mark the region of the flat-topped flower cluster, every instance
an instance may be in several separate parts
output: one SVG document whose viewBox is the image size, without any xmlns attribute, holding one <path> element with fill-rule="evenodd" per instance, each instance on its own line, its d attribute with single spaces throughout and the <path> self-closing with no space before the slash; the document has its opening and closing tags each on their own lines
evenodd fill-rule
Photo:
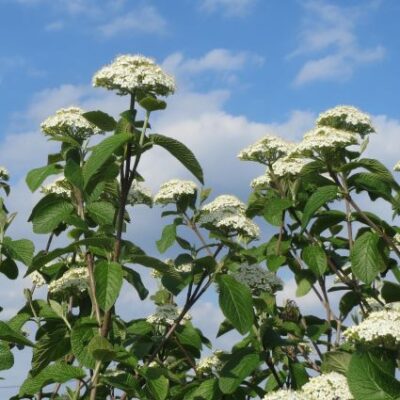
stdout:
<svg viewBox="0 0 400 400">
<path fill-rule="evenodd" d="M 262 400 L 340 400 L 352 400 L 353 398 L 348 386 L 346 377 L 343 375 L 336 372 L 330 372 L 310 379 L 305 385 L 303 385 L 301 390 L 297 391 L 282 389 L 272 393 L 267 394 Z"/>
<path fill-rule="evenodd" d="M 146 321 L 152 324 L 159 325 L 172 325 L 178 317 L 182 310 L 177 307 L 176 305 L 172 304 L 165 304 L 163 305 L 159 305 L 156 309 L 155 313 L 152 314 L 146 318 Z M 191 317 L 187 312 L 181 322 L 181 325 L 187 321 L 191 320 Z"/>
<path fill-rule="evenodd" d="M 304 166 L 312 160 L 321 156 L 333 154 L 335 150 L 342 149 L 358 144 L 360 140 L 370 133 L 375 132 L 370 116 L 351 106 L 338 106 L 320 114 L 316 121 L 316 126 L 305 134 L 302 141 L 296 144 L 272 135 L 266 136 L 239 152 L 238 159 L 245 161 L 254 161 L 269 166 L 263 175 L 252 180 L 251 187 L 255 190 L 267 189 L 276 178 L 293 178 L 300 174 Z M 400 169 L 396 163 L 395 170 Z"/>
</svg>

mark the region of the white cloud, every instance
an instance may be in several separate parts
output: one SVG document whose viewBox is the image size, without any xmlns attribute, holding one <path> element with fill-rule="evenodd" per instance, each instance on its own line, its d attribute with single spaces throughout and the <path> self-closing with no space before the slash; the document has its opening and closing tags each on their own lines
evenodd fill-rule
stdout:
<svg viewBox="0 0 400 400">
<path fill-rule="evenodd" d="M 299 86 L 313 81 L 332 80 L 344 81 L 350 78 L 358 67 L 381 60 L 385 54 L 385 49 L 379 45 L 368 48 L 363 48 L 356 33 L 357 23 L 362 15 L 361 7 L 344 8 L 331 4 L 314 0 L 310 0 L 303 3 L 306 13 L 300 38 L 300 45 L 288 56 L 313 56 L 301 68 L 296 77 L 294 83 Z M 376 4 L 369 2 L 363 11 L 372 7 Z"/>
<path fill-rule="evenodd" d="M 52 32 L 61 31 L 65 26 L 64 22 L 60 20 L 58 20 L 47 24 L 44 28 L 45 31 Z"/>
<path fill-rule="evenodd" d="M 144 6 L 118 16 L 106 23 L 102 25 L 98 28 L 102 35 L 106 37 L 111 37 L 126 32 L 134 32 L 150 34 L 152 33 L 161 34 L 166 32 L 167 23 L 163 16 L 158 11 L 154 6 Z"/>
<path fill-rule="evenodd" d="M 221 12 L 224 16 L 231 17 L 241 17 L 247 15 L 253 8 L 257 0 L 200 0 L 200 5 L 201 9 L 207 12 Z"/>
</svg>

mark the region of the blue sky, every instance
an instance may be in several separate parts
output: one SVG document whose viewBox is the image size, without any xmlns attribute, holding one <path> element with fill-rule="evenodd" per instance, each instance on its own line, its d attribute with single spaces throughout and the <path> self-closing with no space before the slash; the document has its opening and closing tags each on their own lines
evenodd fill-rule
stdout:
<svg viewBox="0 0 400 400">
<path fill-rule="evenodd" d="M 40 134 L 39 123 L 60 107 L 78 105 L 86 109 L 101 109 L 116 115 L 127 107 L 127 101 L 101 89 L 92 89 L 90 82 L 94 72 L 119 54 L 138 53 L 153 57 L 178 79 L 178 92 L 168 100 L 169 105 L 166 111 L 156 116 L 153 126 L 158 132 L 175 137 L 192 147 L 204 167 L 207 185 L 213 187 L 215 194 L 232 193 L 245 200 L 249 194 L 249 181 L 264 171 L 259 167 L 241 163 L 235 158 L 238 151 L 267 133 L 273 132 L 292 140 L 299 140 L 305 131 L 311 127 L 318 113 L 337 104 L 352 104 L 371 114 L 378 131 L 371 139 L 369 155 L 380 157 L 391 167 L 399 158 L 397 145 L 400 134 L 400 67 L 400 27 L 398 21 L 400 2 L 396 0 L 323 1 L 313 0 L 142 0 L 0 0 L 0 163 L 8 168 L 12 174 L 13 192 L 8 202 L 10 210 L 20 212 L 12 231 L 15 237 L 31 237 L 40 250 L 45 238 L 33 237 L 26 219 L 39 194 L 32 195 L 25 186 L 24 177 L 29 169 L 46 164 L 46 154 L 56 148 Z M 190 176 L 163 152 L 157 152 L 144 159 L 141 171 L 154 191 L 165 179 Z M 130 238 L 152 252 L 160 233 L 160 209 L 141 209 L 128 233 Z M 20 308 L 22 288 L 30 284 L 19 279 L 13 287 L 1 277 L 2 288 L 0 302 L 5 308 L 4 319 Z M 208 296 L 194 313 L 203 329 L 212 333 L 221 317 L 212 296 Z M 121 304 L 122 312 L 137 299 L 125 292 Z M 20 382 L 22 372 L 11 372 L 6 382 Z M 282 297 L 289 296 L 296 286 L 290 280 Z M 302 299 L 304 306 L 313 307 L 314 298 Z M 151 311 L 149 304 L 140 309 Z"/>
</svg>

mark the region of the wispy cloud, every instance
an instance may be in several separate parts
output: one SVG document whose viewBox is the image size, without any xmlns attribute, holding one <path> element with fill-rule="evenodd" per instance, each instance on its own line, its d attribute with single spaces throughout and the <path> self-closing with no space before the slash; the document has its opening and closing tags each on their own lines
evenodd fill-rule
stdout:
<svg viewBox="0 0 400 400">
<path fill-rule="evenodd" d="M 21 73 L 21 72 L 31 77 L 39 77 L 44 76 L 45 72 L 36 68 L 29 62 L 23 57 L 19 56 L 5 56 L 0 58 L 0 86 L 6 75 L 10 74 Z"/>
<path fill-rule="evenodd" d="M 152 33 L 160 34 L 165 33 L 167 24 L 166 20 L 161 15 L 155 7 L 151 6 L 144 6 L 131 11 L 125 14 L 117 16 L 110 21 L 100 26 L 99 30 L 104 36 L 109 37 L 125 32 Z"/>
<path fill-rule="evenodd" d="M 227 17 L 241 17 L 247 15 L 253 8 L 257 0 L 200 0 L 200 9 L 207 12 L 219 12 L 223 15 Z"/>
<path fill-rule="evenodd" d="M 54 21 L 46 25 L 44 29 L 46 30 L 44 31 L 54 32 L 59 31 L 63 29 L 65 25 L 63 21 L 59 20 L 55 21 Z"/>
<path fill-rule="evenodd" d="M 331 80 L 343 81 L 349 79 L 359 66 L 372 63 L 382 59 L 385 53 L 384 47 L 380 45 L 372 47 L 363 47 L 357 34 L 357 24 L 361 16 L 375 8 L 376 2 L 370 2 L 363 5 L 363 9 L 356 7 L 343 8 L 323 1 L 315 0 L 310 0 L 303 3 L 306 14 L 303 23 L 303 28 L 300 34 L 300 44 L 288 57 L 304 56 L 309 58 L 303 65 L 297 75 L 294 82 L 298 86 L 314 81 Z"/>
</svg>

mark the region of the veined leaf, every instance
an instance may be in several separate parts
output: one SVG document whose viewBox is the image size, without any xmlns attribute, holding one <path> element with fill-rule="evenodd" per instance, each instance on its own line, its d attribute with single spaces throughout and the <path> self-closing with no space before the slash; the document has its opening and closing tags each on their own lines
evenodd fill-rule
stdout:
<svg viewBox="0 0 400 400">
<path fill-rule="evenodd" d="M 38 189 L 43 182 L 47 177 L 53 175 L 62 173 L 62 167 L 55 163 L 53 163 L 46 166 L 34 169 L 29 172 L 26 177 L 26 182 L 30 190 L 33 192 Z"/>
<path fill-rule="evenodd" d="M 83 117 L 103 131 L 113 131 L 116 127 L 117 123 L 113 117 L 101 111 L 97 110 L 98 111 L 93 111 L 87 112 L 83 114 Z"/>
</svg>

